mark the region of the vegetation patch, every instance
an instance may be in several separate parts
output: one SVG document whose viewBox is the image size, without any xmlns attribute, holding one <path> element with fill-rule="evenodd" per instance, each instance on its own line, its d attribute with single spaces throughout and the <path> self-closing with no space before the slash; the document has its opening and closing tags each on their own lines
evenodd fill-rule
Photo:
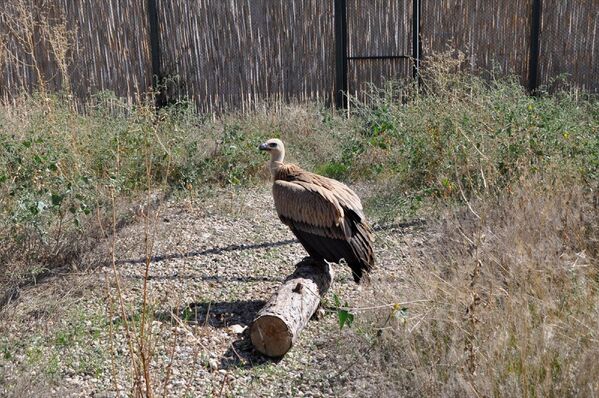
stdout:
<svg viewBox="0 0 599 398">
<path fill-rule="evenodd" d="M 316 381 L 336 393 L 365 391 L 376 384 L 382 395 L 398 391 L 407 396 L 432 395 L 574 395 L 596 391 L 599 370 L 594 364 L 597 338 L 598 249 L 597 186 L 599 179 L 599 110 L 597 98 L 569 89 L 530 96 L 511 78 L 483 79 L 463 71 L 461 57 L 432 59 L 422 68 L 421 85 L 392 82 L 384 90 L 372 90 L 353 100 L 349 117 L 319 104 L 259 104 L 250 112 L 209 116 L 196 113 L 194 105 L 184 101 L 156 111 L 152 99 L 132 106 L 105 92 L 93 97 L 83 108 L 65 95 L 31 95 L 0 108 L 0 306 L 15 300 L 24 286 L 60 271 L 81 270 L 83 252 L 117 234 L 127 222 L 147 221 L 147 209 L 167 196 L 218 199 L 213 189 L 225 187 L 237 193 L 268 178 L 264 157 L 256 147 L 268 137 L 281 137 L 286 143 L 290 161 L 299 163 L 305 168 L 361 187 L 366 211 L 381 232 L 405 218 L 427 217 L 431 237 L 405 256 L 405 271 L 379 274 L 373 281 L 377 289 L 364 289 L 354 301 L 340 292 L 333 300 L 336 310 L 328 322 L 331 337 L 317 342 L 321 356 L 311 366 L 333 365 L 338 372 Z M 154 326 L 196 341 L 206 329 L 187 330 L 189 313 L 183 313 L 181 324 L 166 325 L 152 316 L 154 302 L 141 295 L 148 290 L 136 283 L 135 312 L 119 309 L 121 297 L 108 297 L 117 318 L 73 313 L 40 335 L 0 339 L 0 361 L 5 369 L 17 363 L 24 375 L 36 368 L 51 381 L 73 374 L 99 377 L 113 371 L 107 348 L 93 344 L 108 330 L 137 345 L 128 351 L 137 379 L 152 368 Z M 254 257 L 251 246 L 233 260 L 251 267 L 263 260 L 267 276 L 269 259 L 292 255 L 287 244 Z M 280 377 L 277 363 L 239 369 L 239 375 Z M 155 283 L 222 281 L 207 274 L 187 279 L 168 274 Z M 235 292 L 218 292 L 236 302 L 262 282 L 257 280 Z M 229 225 L 220 218 L 218 228 L 201 232 L 201 239 L 215 240 Z M 208 373 L 220 367 L 216 358 L 207 356 L 201 371 Z M 179 254 L 182 263 L 204 250 L 193 247 Z M 385 243 L 386 233 L 382 232 L 381 257 L 398 247 Z M 223 363 L 242 359 L 236 345 Z M 138 328 L 132 336 L 122 336 L 128 322 Z M 230 275 L 227 283 L 240 283 L 246 275 Z M 151 234 L 145 229 L 147 255 L 151 255 Z M 168 347 L 167 359 L 185 354 Z M 14 382 L 7 373 L 0 375 L 3 384 Z M 154 283 L 130 270 L 141 283 Z M 226 383 L 209 387 L 218 394 Z M 172 370 L 166 366 L 165 389 Z M 46 316 L 42 309 L 31 316 Z"/>
<path fill-rule="evenodd" d="M 382 395 L 397 393 L 403 396 L 477 395 L 484 396 L 569 396 L 590 394 L 597 386 L 599 368 L 592 359 L 598 355 L 596 344 L 599 327 L 596 315 L 599 301 L 599 221 L 596 192 L 590 192 L 583 186 L 558 184 L 547 187 L 543 182 L 532 180 L 495 200 L 473 202 L 470 209 L 448 212 L 435 228 L 437 234 L 426 242 L 425 256 L 410 256 L 406 264 L 406 276 L 400 282 L 389 280 L 383 275 L 376 283 L 376 290 L 365 292 L 354 305 L 359 308 L 375 308 L 356 314 L 354 327 L 341 340 L 342 344 L 332 362 L 355 363 L 348 375 L 352 382 L 348 388 L 365 389 L 358 376 L 367 372 Z M 348 345 L 356 349 L 345 350 Z"/>
</svg>

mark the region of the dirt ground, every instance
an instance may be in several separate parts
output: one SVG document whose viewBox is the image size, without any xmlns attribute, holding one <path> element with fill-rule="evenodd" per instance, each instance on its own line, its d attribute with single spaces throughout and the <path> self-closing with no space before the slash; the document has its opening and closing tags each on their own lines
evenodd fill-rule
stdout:
<svg viewBox="0 0 599 398">
<path fill-rule="evenodd" d="M 84 260 L 85 271 L 69 272 L 43 281 L 20 292 L 19 298 L 4 309 L 1 315 L 6 320 L 0 328 L 0 396 L 72 396 L 113 397 L 130 395 L 132 387 L 130 348 L 126 330 L 137 335 L 143 299 L 146 253 L 150 253 L 153 259 L 148 270 L 147 287 L 150 318 L 150 331 L 152 387 L 157 396 L 179 397 L 220 396 L 298 397 L 361 396 L 368 390 L 368 376 L 364 375 L 363 390 L 347 386 L 348 368 L 352 366 L 333 357 L 352 330 L 340 329 L 335 311 L 328 309 L 320 319 L 310 321 L 292 350 L 279 361 L 265 358 L 252 349 L 247 329 L 255 314 L 306 253 L 290 232 L 278 219 L 274 210 L 269 186 L 265 184 L 255 189 L 221 191 L 206 198 L 181 198 L 161 204 L 148 219 L 139 214 L 137 220 L 119 231 L 114 241 L 115 269 L 112 265 L 111 239 L 101 242 Z M 380 281 L 401 283 L 403 264 L 423 243 L 424 227 L 418 223 L 379 225 L 375 224 L 376 234 L 375 251 L 377 266 L 369 286 L 358 286 L 353 281 L 347 267 L 335 265 L 335 283 L 323 302 L 325 310 L 333 303 L 333 293 L 352 306 L 363 302 L 360 297 L 368 290 L 376 290 Z M 357 187 L 359 194 L 366 195 L 367 187 Z"/>
</svg>

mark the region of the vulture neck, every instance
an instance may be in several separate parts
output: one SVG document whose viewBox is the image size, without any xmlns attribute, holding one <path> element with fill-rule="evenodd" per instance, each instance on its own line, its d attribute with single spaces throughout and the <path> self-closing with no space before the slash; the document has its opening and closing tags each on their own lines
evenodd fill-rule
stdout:
<svg viewBox="0 0 599 398">
<path fill-rule="evenodd" d="M 284 153 L 279 153 L 274 154 L 273 152 L 270 163 L 270 167 L 271 173 L 273 180 L 276 176 L 278 169 L 283 165 Z"/>
<path fill-rule="evenodd" d="M 283 162 L 281 161 L 277 161 L 271 160 L 270 165 L 270 169 L 272 177 L 275 179 L 278 171 L 281 166 L 283 166 Z"/>
</svg>

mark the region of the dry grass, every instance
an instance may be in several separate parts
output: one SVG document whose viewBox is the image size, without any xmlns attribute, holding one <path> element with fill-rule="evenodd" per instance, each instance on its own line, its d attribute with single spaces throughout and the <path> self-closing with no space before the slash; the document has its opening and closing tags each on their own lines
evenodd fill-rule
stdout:
<svg viewBox="0 0 599 398">
<path fill-rule="evenodd" d="M 308 169 L 342 179 L 372 180 L 381 188 L 366 207 L 374 219 L 393 219 L 417 212 L 423 203 L 459 205 L 462 210 L 449 212 L 430 240 L 421 261 L 406 264 L 406 276 L 397 281 L 395 275 L 382 276 L 375 295 L 365 293 L 360 308 L 387 303 L 412 302 L 389 309 L 359 314 L 355 328 L 339 336 L 345 348 L 331 356 L 358 364 L 347 369 L 354 377 L 347 387 L 359 392 L 367 375 L 369 391 L 374 382 L 382 395 L 433 396 L 497 396 L 593 395 L 599 392 L 598 339 L 598 222 L 596 183 L 599 167 L 599 113 L 596 100 L 566 90 L 553 96 L 529 97 L 514 80 L 485 80 L 460 71 L 461 57 L 435 59 L 423 69 L 423 89 L 408 84 L 373 92 L 366 103 L 355 103 L 349 120 L 318 104 L 261 104 L 249 113 L 230 113 L 215 118 L 197 113 L 193 104 L 182 102 L 156 112 L 151 94 L 133 105 L 101 92 L 82 107 L 66 93 L 50 95 L 39 73 L 40 92 L 0 106 L 0 308 L 26 285 L 62 267 L 76 269 L 82 254 L 99 240 L 114 239 L 119 226 L 135 215 L 144 226 L 146 272 L 138 309 L 127 308 L 122 293 L 109 288 L 105 300 L 112 335 L 112 318 L 120 316 L 128 350 L 119 354 L 109 347 L 98 362 L 130 361 L 130 385 L 114 388 L 138 396 L 151 396 L 163 391 L 169 380 L 169 369 L 163 377 L 151 369 L 155 346 L 147 284 L 155 223 L 161 208 L 150 209 L 164 195 L 196 196 L 219 186 L 240 186 L 257 182 L 265 161 L 255 147 L 267 137 L 283 137 L 289 148 L 289 159 Z M 55 369 L 59 364 L 42 358 L 43 350 L 31 351 L 31 372 L 26 371 L 13 392 L 19 396 L 30 382 L 52 385 L 38 369 Z M 44 31 L 62 71 L 67 69 L 70 33 L 61 28 Z M 111 281 L 115 287 L 120 279 L 113 240 L 110 246 L 114 266 Z M 32 35 L 30 25 L 24 24 L 24 44 Z M 26 22 L 29 17 L 24 7 L 21 18 Z"/>
<path fill-rule="evenodd" d="M 0 291 L 6 291 L 17 285 L 39 278 L 57 267 L 77 267 L 80 257 L 93 242 L 101 238 L 97 222 L 109 223 L 113 209 L 112 196 L 117 207 L 117 223 L 121 225 L 133 216 L 136 209 L 146 201 L 146 194 L 160 193 L 196 196 L 215 186 L 252 184 L 259 180 L 265 161 L 257 149 L 259 143 L 272 136 L 282 136 L 290 145 L 292 159 L 310 168 L 332 155 L 340 136 L 350 133 L 342 127 L 341 119 L 317 105 L 280 105 L 266 104 L 251 114 L 228 114 L 216 119 L 208 118 L 183 104 L 155 113 L 150 100 L 133 107 L 105 92 L 88 104 L 83 113 L 67 96 L 26 96 L 19 102 L 0 107 L 0 227 L 0 256 Z"/>
<path fill-rule="evenodd" d="M 499 198 L 471 204 L 474 213 L 467 209 L 452 212 L 435 228 L 436 234 L 427 243 L 422 261 L 406 263 L 406 277 L 399 282 L 382 275 L 374 295 L 365 294 L 358 307 L 423 300 L 419 303 L 400 305 L 390 312 L 386 309 L 360 314 L 358 324 L 343 345 L 357 347 L 356 351 L 339 353 L 344 362 L 357 361 L 351 372 L 370 375 L 369 384 L 377 385 L 380 395 L 421 396 L 594 396 L 599 392 L 599 366 L 596 359 L 599 355 L 599 198 L 596 191 L 574 184 L 546 182 L 533 178 Z"/>
</svg>

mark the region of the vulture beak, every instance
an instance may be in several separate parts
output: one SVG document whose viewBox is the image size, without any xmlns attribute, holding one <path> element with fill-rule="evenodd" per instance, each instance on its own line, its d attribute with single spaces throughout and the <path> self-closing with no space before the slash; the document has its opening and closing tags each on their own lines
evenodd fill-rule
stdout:
<svg viewBox="0 0 599 398">
<path fill-rule="evenodd" d="M 258 149 L 261 150 L 267 150 L 265 151 L 269 150 L 269 148 L 267 144 L 265 143 L 263 143 L 259 145 Z"/>
</svg>

